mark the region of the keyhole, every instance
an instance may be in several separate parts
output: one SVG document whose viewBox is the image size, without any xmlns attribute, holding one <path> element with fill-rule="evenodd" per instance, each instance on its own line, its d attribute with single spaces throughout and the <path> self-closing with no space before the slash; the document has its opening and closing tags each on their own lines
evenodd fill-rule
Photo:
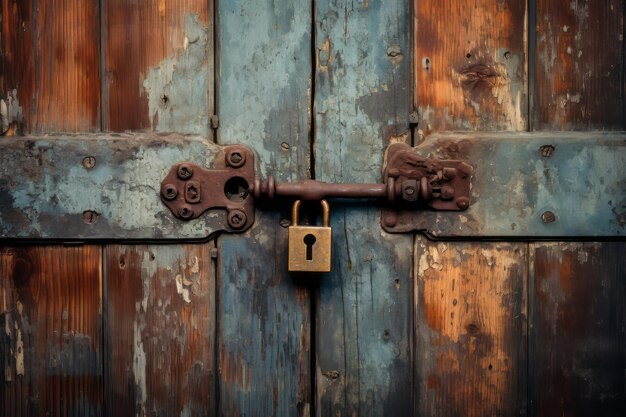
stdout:
<svg viewBox="0 0 626 417">
<path fill-rule="evenodd" d="M 308 261 L 312 261 L 312 253 L 313 245 L 315 244 L 316 240 L 315 236 L 311 234 L 307 234 L 304 238 L 303 240 L 305 244 L 306 246 L 307 244 L 306 255 L 306 260 Z"/>
</svg>

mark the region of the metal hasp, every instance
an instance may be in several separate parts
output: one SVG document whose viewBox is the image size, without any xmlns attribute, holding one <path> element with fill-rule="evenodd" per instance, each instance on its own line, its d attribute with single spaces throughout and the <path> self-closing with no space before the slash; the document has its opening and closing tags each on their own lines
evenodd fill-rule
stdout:
<svg viewBox="0 0 626 417">
<path fill-rule="evenodd" d="M 177 218 L 184 220 L 196 219 L 209 209 L 226 209 L 228 226 L 234 231 L 241 231 L 250 227 L 254 221 L 254 207 L 253 202 L 248 193 L 248 185 L 254 181 L 254 155 L 251 150 L 244 146 L 234 145 L 224 147 L 224 158 L 222 162 L 216 162 L 216 167 L 208 169 L 193 163 L 178 163 L 173 166 L 161 184 L 160 193 L 163 202 Z"/>
<path fill-rule="evenodd" d="M 469 208 L 470 180 L 473 168 L 464 162 L 453 160 L 436 160 L 417 156 L 408 145 L 392 144 L 388 149 L 387 158 L 388 162 L 383 174 L 385 182 L 373 184 L 340 184 L 311 180 L 278 184 L 272 176 L 265 180 L 254 178 L 254 155 L 247 147 L 234 145 L 225 148 L 224 167 L 208 169 L 189 163 L 179 163 L 173 166 L 161 184 L 161 199 L 178 219 L 189 220 L 197 218 L 209 209 L 224 208 L 228 211 L 228 225 L 235 231 L 243 231 L 252 225 L 254 213 L 253 199 L 270 199 L 278 197 L 291 197 L 300 200 L 316 201 L 331 198 L 385 199 L 399 209 L 409 209 L 430 208 L 436 210 L 457 211 Z M 393 215 L 387 214 L 386 221 Z"/>
</svg>

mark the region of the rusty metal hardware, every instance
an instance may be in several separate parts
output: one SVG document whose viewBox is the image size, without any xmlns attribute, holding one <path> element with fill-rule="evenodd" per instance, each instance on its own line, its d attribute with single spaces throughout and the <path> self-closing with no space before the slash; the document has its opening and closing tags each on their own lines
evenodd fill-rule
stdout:
<svg viewBox="0 0 626 417">
<path fill-rule="evenodd" d="M 253 200 L 281 197 L 291 197 L 300 200 L 316 201 L 331 198 L 386 199 L 391 205 L 405 210 L 429 207 L 435 210 L 458 211 L 468 209 L 470 202 L 470 180 L 473 168 L 464 162 L 455 160 L 440 160 L 418 156 L 409 145 L 393 144 L 387 148 L 386 163 L 383 173 L 383 183 L 365 184 L 340 184 L 311 180 L 286 183 L 279 183 L 271 176 L 264 180 L 254 177 L 254 155 L 247 147 L 237 145 L 225 147 L 223 162 L 211 170 L 189 163 L 181 163 L 174 165 L 161 185 L 161 198 L 177 218 L 185 220 L 195 219 L 210 208 L 222 208 L 228 211 L 228 225 L 234 231 L 243 231 L 252 224 L 254 213 Z M 387 213 L 384 223 L 388 225 L 393 222 L 393 213 Z"/>
<path fill-rule="evenodd" d="M 325 199 L 320 201 L 323 212 L 323 219 L 322 226 L 303 226 L 298 224 L 299 210 L 301 204 L 301 200 L 296 200 L 292 207 L 292 224 L 289 228 L 289 247 L 288 270 L 291 272 L 330 272 L 331 268 L 332 232 L 330 225 L 330 208 L 328 203 Z"/>
<path fill-rule="evenodd" d="M 254 207 L 252 199 L 248 195 L 248 185 L 254 182 L 254 154 L 245 146 L 233 145 L 224 148 L 224 155 L 219 158 L 214 168 L 208 169 L 192 163 L 179 163 L 173 166 L 161 184 L 161 199 L 176 217 L 183 220 L 189 220 L 197 218 L 210 209 L 223 209 L 227 211 L 227 222 L 232 231 L 241 231 L 250 227 L 254 221 Z"/>
</svg>

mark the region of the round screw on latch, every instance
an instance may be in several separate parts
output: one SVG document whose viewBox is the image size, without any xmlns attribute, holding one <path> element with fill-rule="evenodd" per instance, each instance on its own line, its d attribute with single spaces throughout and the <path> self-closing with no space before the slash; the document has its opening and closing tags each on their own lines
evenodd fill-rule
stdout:
<svg viewBox="0 0 626 417">
<path fill-rule="evenodd" d="M 180 208 L 178 212 L 179 217 L 185 220 L 187 220 L 193 217 L 194 213 L 192 208 L 187 206 L 184 206 Z"/>
<path fill-rule="evenodd" d="M 456 200 L 457 207 L 463 210 L 467 209 L 469 206 L 469 199 L 466 197 L 461 197 Z"/>
<path fill-rule="evenodd" d="M 416 180 L 405 180 L 401 185 L 402 198 L 406 201 L 413 202 L 418 200 L 418 184 Z"/>
<path fill-rule="evenodd" d="M 87 210 L 83 212 L 83 222 L 87 224 L 94 224 L 97 222 L 99 215 L 100 214 L 93 210 Z"/>
<path fill-rule="evenodd" d="M 543 223 L 548 224 L 556 221 L 556 217 L 554 213 L 550 211 L 545 211 L 547 212 L 542 213 L 541 218 Z"/>
<path fill-rule="evenodd" d="M 228 214 L 227 218 L 228 224 L 232 229 L 238 230 L 244 227 L 247 221 L 247 217 L 245 213 L 240 210 L 231 210 Z"/>
<path fill-rule="evenodd" d="M 95 157 L 91 156 L 88 156 L 83 159 L 82 164 L 85 169 L 89 170 L 95 167 L 96 163 L 96 161 Z"/>
<path fill-rule="evenodd" d="M 187 164 L 183 164 L 178 167 L 177 173 L 178 177 L 182 180 L 186 180 L 192 177 L 193 173 L 193 169 Z"/>
<path fill-rule="evenodd" d="M 229 150 L 226 155 L 226 160 L 227 164 L 235 168 L 242 167 L 245 163 L 246 159 L 245 155 L 242 151 L 238 150 Z"/>
<path fill-rule="evenodd" d="M 165 184 L 162 188 L 162 195 L 166 200 L 170 200 L 170 201 L 176 198 L 178 194 L 178 190 L 176 188 L 173 184 Z"/>
</svg>

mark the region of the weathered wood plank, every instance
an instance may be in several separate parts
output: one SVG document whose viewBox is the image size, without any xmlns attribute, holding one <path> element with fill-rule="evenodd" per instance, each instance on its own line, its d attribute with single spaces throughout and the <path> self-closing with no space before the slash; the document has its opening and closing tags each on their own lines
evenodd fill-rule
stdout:
<svg viewBox="0 0 626 417">
<path fill-rule="evenodd" d="M 626 129 L 626 103 L 624 55 L 624 2 L 615 0 L 600 1 L 584 0 L 536 0 L 536 28 L 537 32 L 535 82 L 532 88 L 534 103 L 531 112 L 534 130 Z"/>
<path fill-rule="evenodd" d="M 209 120 L 213 112 L 214 77 L 213 36 L 213 2 L 204 0 L 172 0 L 131 2 L 124 0 L 105 0 L 105 64 L 104 117 L 105 129 L 115 131 L 147 129 L 182 133 L 209 134 Z"/>
<path fill-rule="evenodd" d="M 394 226 L 384 225 L 386 230 L 397 232 L 422 230 L 439 237 L 489 237 L 625 236 L 626 228 L 626 135 L 622 133 L 591 132 L 585 133 L 564 132 L 556 133 L 532 133 L 436 133 L 414 148 L 418 155 L 440 159 L 452 159 L 465 161 L 474 167 L 469 209 L 462 211 L 438 212 L 429 210 L 415 211 L 401 211 Z"/>
<path fill-rule="evenodd" d="M 173 164 L 183 161 L 193 162 L 209 168 L 224 161 L 224 149 L 199 136 L 169 135 L 151 133 L 133 134 L 112 134 L 87 135 L 50 135 L 35 137 L 6 138 L 0 144 L 0 237 L 38 239 L 52 238 L 59 239 L 142 239 L 205 238 L 218 230 L 228 230 L 225 210 L 215 210 L 190 223 L 177 219 L 160 200 L 161 183 Z M 84 158 L 94 156 L 94 166 L 83 164 Z"/>
<path fill-rule="evenodd" d="M 62 131 L 94 131 L 100 129 L 100 66 L 99 45 L 100 41 L 98 1 L 70 0 L 54 0 L 42 2 L 37 0 L 14 1 L 2 0 L 0 14 L 1 21 L 0 38 L 0 87 L 2 118 L 1 132 L 5 132 L 13 121 L 20 126 L 19 130 L 29 132 Z M 11 129 L 8 133 L 13 134 L 15 129 Z"/>
<path fill-rule="evenodd" d="M 316 328 L 317 386 L 316 415 L 352 416 L 406 415 L 411 406 L 410 336 L 411 332 L 411 260 L 413 240 L 410 235 L 391 236 L 381 231 L 377 210 L 370 206 L 360 207 L 348 204 L 332 203 L 331 208 L 331 225 L 333 229 L 333 249 L 332 272 L 321 277 L 317 306 Z M 361 2 L 318 0 L 315 4 L 316 49 L 315 140 L 315 173 L 317 179 L 334 182 L 379 182 L 384 148 L 392 141 L 408 141 L 408 115 L 410 107 L 410 85 L 409 7 L 405 1 L 392 0 Z"/>
<path fill-rule="evenodd" d="M 531 326 L 532 330 L 530 342 L 531 368 L 530 382 L 531 416 L 585 416 L 589 415 L 622 416 L 626 414 L 626 379 L 624 371 L 626 367 L 626 308 L 626 244 L 622 242 L 598 243 L 532 243 L 530 252 L 531 294 Z"/>
<path fill-rule="evenodd" d="M 417 236 L 415 256 L 415 369 L 415 402 L 417 415 L 440 416 L 511 416 L 524 415 L 526 408 L 526 313 L 527 245 L 523 243 L 434 242 Z"/>
<path fill-rule="evenodd" d="M 418 129 L 422 135 L 441 130 L 497 130 L 522 131 L 527 129 L 528 87 L 526 65 L 527 56 L 526 27 L 527 14 L 526 1 L 518 0 L 505 2 L 489 0 L 414 0 L 414 105 L 419 114 Z"/>
<path fill-rule="evenodd" d="M 71 247 L 45 246 L 39 247 L 0 247 L 0 314 L 3 330 L 0 339 L 0 369 L 3 380 L 0 386 L 0 417 L 84 416 L 93 417 L 103 415 L 103 361 L 103 349 L 101 335 L 101 248 L 97 246 Z"/>
<path fill-rule="evenodd" d="M 129 246 L 111 245 L 106 248 L 106 265 L 107 277 L 105 285 L 107 366 L 107 380 L 105 389 L 108 413 L 112 415 L 189 416 L 215 416 L 216 412 L 214 348 L 215 336 L 215 266 L 211 253 L 213 243 L 195 245 L 145 246 Z"/>
<path fill-rule="evenodd" d="M 281 218 L 288 215 L 290 207 L 285 203 L 282 213 L 275 207 L 268 211 L 258 210 L 256 225 L 242 236 L 220 236 L 218 331 L 220 359 L 219 416 L 311 416 L 310 321 L 310 297 L 308 289 L 287 273 L 287 230 L 278 226 Z M 218 8 L 220 49 L 218 106 L 220 119 L 219 142 L 223 144 L 243 143 L 253 148 L 258 156 L 258 173 L 262 176 L 274 175 L 280 181 L 306 178 L 309 173 L 309 153 L 311 66 L 311 2 L 306 0 L 220 0 Z"/>
</svg>

